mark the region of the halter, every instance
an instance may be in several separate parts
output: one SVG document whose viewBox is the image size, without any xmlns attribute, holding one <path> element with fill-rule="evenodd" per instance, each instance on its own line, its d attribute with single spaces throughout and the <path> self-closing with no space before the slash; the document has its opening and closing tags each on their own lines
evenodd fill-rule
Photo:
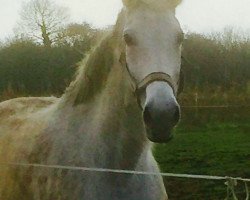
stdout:
<svg viewBox="0 0 250 200">
<path fill-rule="evenodd" d="M 138 82 L 134 76 L 133 76 L 128 67 L 126 60 L 126 55 L 124 51 L 121 55 L 120 60 L 121 65 L 124 66 L 130 78 L 132 87 L 133 87 L 134 93 L 136 95 L 137 101 L 140 107 L 141 107 L 139 96 L 140 92 L 153 82 L 158 81 L 162 81 L 168 83 L 168 84 L 172 89 L 175 96 L 177 96 L 177 91 L 174 86 L 174 82 L 170 75 L 163 72 L 153 72 L 149 74 L 144 78 L 140 81 Z"/>
</svg>

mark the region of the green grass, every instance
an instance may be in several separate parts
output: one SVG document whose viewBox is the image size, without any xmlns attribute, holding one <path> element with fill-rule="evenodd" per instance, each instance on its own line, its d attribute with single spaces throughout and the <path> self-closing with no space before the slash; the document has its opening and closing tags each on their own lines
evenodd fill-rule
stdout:
<svg viewBox="0 0 250 200">
<path fill-rule="evenodd" d="M 184 113 L 183 123 L 177 128 L 175 138 L 167 144 L 161 145 L 156 145 L 154 152 L 156 158 L 163 172 L 193 174 L 198 174 L 224 176 L 243 177 L 250 178 L 250 122 L 249 111 L 245 109 L 236 111 L 227 111 L 231 116 L 225 116 L 225 112 L 215 110 L 201 114 L 198 112 L 197 118 L 187 113 L 189 112 Z M 192 200 L 217 200 L 226 198 L 226 187 L 222 181 L 214 181 L 172 178 L 165 178 L 164 180 L 171 200 L 183 200 L 187 199 Z M 244 185 L 240 182 L 237 188 L 239 199 L 244 199 Z M 208 121 L 199 121 L 204 118 Z"/>
</svg>

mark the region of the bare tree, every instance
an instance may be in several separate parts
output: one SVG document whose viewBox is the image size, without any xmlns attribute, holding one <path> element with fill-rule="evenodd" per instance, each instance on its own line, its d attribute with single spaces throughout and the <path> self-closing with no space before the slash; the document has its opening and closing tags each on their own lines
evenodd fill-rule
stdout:
<svg viewBox="0 0 250 200">
<path fill-rule="evenodd" d="M 18 28 L 20 33 L 25 35 L 35 40 L 43 43 L 47 47 L 51 47 L 52 43 L 56 41 L 58 34 L 68 21 L 69 17 L 67 8 L 57 5 L 50 0 L 31 0 L 28 2 L 23 4 L 22 8 L 20 12 L 20 21 L 18 24 Z"/>
</svg>

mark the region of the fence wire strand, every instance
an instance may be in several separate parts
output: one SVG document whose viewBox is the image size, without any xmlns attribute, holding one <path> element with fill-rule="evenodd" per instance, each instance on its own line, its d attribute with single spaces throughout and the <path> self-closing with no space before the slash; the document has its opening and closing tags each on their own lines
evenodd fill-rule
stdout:
<svg viewBox="0 0 250 200">
<path fill-rule="evenodd" d="M 184 178 L 197 179 L 216 180 L 232 180 L 237 181 L 250 182 L 250 179 L 246 178 L 236 177 L 232 177 L 224 176 L 226 177 L 220 176 L 198 175 L 185 174 L 165 173 L 148 172 L 144 171 L 124 170 L 114 169 L 97 168 L 83 167 L 70 166 L 56 165 L 32 164 L 24 163 L 0 163 L 1 166 L 7 166 L 26 167 L 45 168 L 60 169 L 78 171 L 101 172 L 104 173 L 127 174 L 142 175 L 149 175 L 158 176 L 169 177 Z"/>
<path fill-rule="evenodd" d="M 184 105 L 182 106 L 180 107 L 182 108 L 250 108 L 250 105 Z"/>
<path fill-rule="evenodd" d="M 79 171 L 86 171 L 91 172 L 110 173 L 121 174 L 142 175 L 149 175 L 166 177 L 185 178 L 195 179 L 216 180 L 226 180 L 225 184 L 227 185 L 227 196 L 225 200 L 229 200 L 230 196 L 232 196 L 234 200 L 238 200 L 235 190 L 236 183 L 241 181 L 245 184 L 246 200 L 249 200 L 249 191 L 248 187 L 247 182 L 250 182 L 250 179 L 246 178 L 236 177 L 231 177 L 225 176 L 227 177 L 219 176 L 200 175 L 186 174 L 162 173 L 149 172 L 143 171 L 126 170 L 110 169 L 100 168 L 78 167 L 73 166 L 53 165 L 36 164 L 22 163 L 0 163 L 0 166 L 17 167 L 33 167 L 37 168 L 56 169 L 68 170 Z"/>
</svg>

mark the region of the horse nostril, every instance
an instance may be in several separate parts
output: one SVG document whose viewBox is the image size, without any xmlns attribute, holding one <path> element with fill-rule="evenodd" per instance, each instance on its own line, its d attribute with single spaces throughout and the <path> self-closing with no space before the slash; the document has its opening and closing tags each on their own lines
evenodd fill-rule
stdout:
<svg viewBox="0 0 250 200">
<path fill-rule="evenodd" d="M 149 108 L 150 107 L 146 106 L 143 113 L 143 117 L 144 121 L 147 126 L 151 127 L 153 123 L 153 120 L 151 114 L 149 110 Z"/>
<path fill-rule="evenodd" d="M 150 104 L 148 105 L 146 105 L 143 112 L 143 117 L 145 125 L 149 128 L 158 127 L 163 127 L 171 125 L 176 125 L 178 122 L 180 118 L 180 110 L 178 105 L 174 105 L 170 106 L 169 104 L 165 104 L 168 105 L 160 109 L 156 109 L 155 107 Z"/>
</svg>

